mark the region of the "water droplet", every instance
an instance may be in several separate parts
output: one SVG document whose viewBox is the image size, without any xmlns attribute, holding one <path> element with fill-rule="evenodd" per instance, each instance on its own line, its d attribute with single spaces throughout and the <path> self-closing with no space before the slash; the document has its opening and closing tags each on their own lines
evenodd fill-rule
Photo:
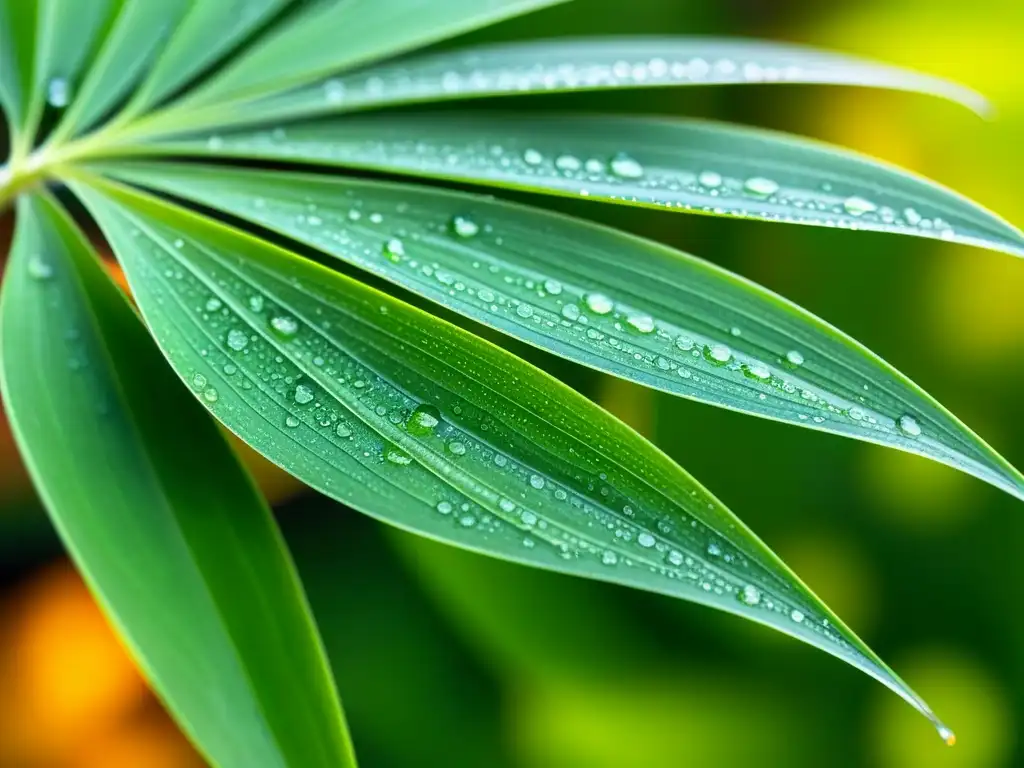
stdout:
<svg viewBox="0 0 1024 768">
<path fill-rule="evenodd" d="M 211 387 L 203 390 L 203 399 L 210 403 L 216 403 L 219 399 L 219 394 L 216 389 Z"/>
<path fill-rule="evenodd" d="M 580 315 L 580 309 L 574 304 L 567 304 L 562 307 L 561 312 L 562 316 L 571 321 L 576 321 Z"/>
<path fill-rule="evenodd" d="M 453 510 L 453 506 L 450 502 L 444 501 L 440 501 L 436 506 L 437 511 L 442 515 L 446 515 L 450 514 Z"/>
<path fill-rule="evenodd" d="M 716 542 L 712 542 L 707 545 L 706 551 L 709 556 L 717 557 L 722 554 L 722 549 Z"/>
<path fill-rule="evenodd" d="M 295 336 L 299 328 L 298 322 L 293 318 L 289 316 L 279 315 L 271 318 L 270 323 L 270 327 L 279 337 L 287 339 Z"/>
<path fill-rule="evenodd" d="M 644 174 L 644 168 L 637 160 L 624 153 L 619 153 L 611 158 L 610 167 L 613 173 L 620 177 L 628 179 L 636 179 L 641 178 Z"/>
<path fill-rule="evenodd" d="M 409 454 L 395 446 L 390 446 L 385 453 L 385 459 L 390 463 L 399 466 L 407 466 L 413 463 L 413 459 Z"/>
<path fill-rule="evenodd" d="M 404 244 L 399 238 L 391 238 L 384 243 L 383 250 L 383 255 L 391 261 L 398 263 L 405 254 Z"/>
<path fill-rule="evenodd" d="M 563 171 L 570 172 L 579 171 L 582 167 L 582 162 L 574 156 L 570 155 L 562 155 L 556 158 L 555 163 L 556 168 Z"/>
<path fill-rule="evenodd" d="M 786 362 L 790 365 L 796 367 L 803 365 L 805 361 L 803 354 L 796 350 L 791 350 L 786 353 Z"/>
<path fill-rule="evenodd" d="M 299 419 L 293 416 L 289 416 L 285 420 L 286 427 L 291 428 L 296 428 L 300 423 Z"/>
<path fill-rule="evenodd" d="M 206 303 L 205 308 L 207 312 L 215 312 L 220 309 L 223 305 L 220 299 L 215 297 L 211 297 Z"/>
<path fill-rule="evenodd" d="M 780 189 L 778 183 L 770 179 L 762 177 L 751 177 L 745 181 L 743 187 L 744 191 L 751 195 L 759 197 L 769 197 L 777 192 Z"/>
<path fill-rule="evenodd" d="M 791 620 L 797 623 L 801 623 L 805 617 L 803 613 L 797 609 L 793 609 L 790 613 Z"/>
<path fill-rule="evenodd" d="M 703 186 L 711 188 L 718 188 L 723 182 L 722 176 L 716 172 L 710 171 L 704 171 L 699 174 L 698 178 L 698 182 Z"/>
<path fill-rule="evenodd" d="M 461 456 L 466 453 L 466 447 L 464 443 L 456 440 L 452 440 L 447 445 L 448 450 L 454 455 Z"/>
<path fill-rule="evenodd" d="M 467 528 L 474 526 L 476 523 L 476 518 L 472 515 L 466 515 L 460 516 L 459 523 L 460 525 Z"/>
<path fill-rule="evenodd" d="M 904 209 L 903 213 L 906 220 L 911 226 L 918 226 L 922 221 L 923 217 L 914 209 L 909 207 Z"/>
<path fill-rule="evenodd" d="M 534 312 L 533 307 L 528 304 L 524 303 L 520 303 L 516 309 L 516 314 L 524 319 L 533 316 Z"/>
<path fill-rule="evenodd" d="M 521 513 L 520 518 L 522 523 L 527 526 L 533 526 L 537 524 L 538 519 L 535 513 L 525 510 Z"/>
<path fill-rule="evenodd" d="M 348 438 L 353 434 L 352 429 L 345 423 L 343 422 L 338 424 L 335 431 L 338 437 L 344 438 Z"/>
<path fill-rule="evenodd" d="M 533 166 L 540 165 L 543 161 L 543 155 L 538 151 L 532 148 L 526 150 L 523 154 L 523 159 L 526 164 Z"/>
<path fill-rule="evenodd" d="M 313 400 L 315 396 L 313 390 L 305 384 L 299 384 L 294 391 L 294 399 L 297 404 L 307 404 Z"/>
<path fill-rule="evenodd" d="M 938 726 L 938 734 L 948 746 L 952 746 L 956 744 L 956 737 L 954 732 L 946 726 Z"/>
<path fill-rule="evenodd" d="M 878 208 L 874 203 L 858 196 L 852 196 L 843 201 L 843 208 L 852 216 L 860 216 L 866 213 L 872 213 Z"/>
<path fill-rule="evenodd" d="M 684 557 L 680 551 L 674 550 L 670 550 L 667 556 L 667 559 L 670 564 L 674 566 L 678 566 L 682 565 L 684 561 Z"/>
<path fill-rule="evenodd" d="M 452 216 L 449 226 L 452 233 L 461 238 L 472 238 L 478 234 L 480 227 L 475 221 L 466 216 L 460 215 Z"/>
<path fill-rule="evenodd" d="M 52 107 L 59 109 L 66 107 L 70 101 L 71 93 L 70 85 L 67 79 L 62 77 L 55 77 L 50 80 L 47 85 L 47 103 Z"/>
<path fill-rule="evenodd" d="M 264 304 L 264 300 L 262 296 L 258 295 L 254 295 L 249 298 L 248 303 L 250 310 L 255 313 L 263 312 Z"/>
<path fill-rule="evenodd" d="M 588 307 L 592 312 L 601 315 L 606 315 L 610 313 L 614 306 L 612 300 L 603 294 L 599 293 L 592 293 L 587 295 L 585 300 Z"/>
<path fill-rule="evenodd" d="M 647 532 L 642 532 L 637 536 L 637 541 L 640 546 L 646 548 L 650 548 L 654 546 L 656 542 L 656 540 L 654 536 Z"/>
<path fill-rule="evenodd" d="M 650 315 L 640 314 L 627 317 L 627 324 L 639 332 L 646 334 L 654 331 L 655 325 L 653 318 Z"/>
<path fill-rule="evenodd" d="M 704 352 L 704 358 L 716 365 L 723 365 L 729 362 L 732 358 L 732 351 L 728 346 L 721 344 L 716 344 L 712 345 L 705 345 Z"/>
<path fill-rule="evenodd" d="M 428 404 L 421 404 L 414 409 L 406 424 L 406 428 L 409 433 L 418 436 L 425 436 L 431 434 L 440 422 L 440 411 L 435 407 Z"/>
<path fill-rule="evenodd" d="M 27 270 L 30 277 L 36 280 L 47 280 L 53 277 L 54 271 L 52 265 L 48 262 L 38 253 L 34 253 L 29 257 L 27 265 Z"/>
<path fill-rule="evenodd" d="M 759 363 L 752 363 L 744 366 L 743 369 L 744 374 L 753 379 L 764 381 L 770 379 L 771 374 L 768 368 Z"/>
<path fill-rule="evenodd" d="M 601 560 L 603 564 L 608 565 L 616 565 L 618 562 L 618 557 L 613 551 L 607 550 L 602 553 Z"/>
<path fill-rule="evenodd" d="M 557 295 L 561 294 L 563 289 L 561 283 L 553 279 L 546 279 L 543 284 L 544 290 L 551 295 Z"/>
<path fill-rule="evenodd" d="M 201 373 L 195 373 L 192 378 L 191 382 L 193 387 L 197 390 L 201 391 L 206 388 L 208 381 L 206 376 Z"/>
<path fill-rule="evenodd" d="M 545 488 L 545 480 L 542 476 L 534 474 L 530 478 L 530 485 L 534 488 L 539 490 Z"/>
<path fill-rule="evenodd" d="M 901 432 L 909 436 L 915 437 L 920 436 L 922 431 L 920 425 L 914 417 L 910 415 L 902 415 L 898 420 L 898 426 Z"/>
<path fill-rule="evenodd" d="M 760 591 L 752 585 L 746 585 L 739 591 L 738 596 L 741 602 L 749 606 L 754 606 L 760 603 L 762 597 Z"/>
<path fill-rule="evenodd" d="M 323 88 L 325 100 L 330 104 L 338 104 L 343 101 L 345 94 L 345 86 L 339 79 L 330 79 L 324 83 Z"/>
<path fill-rule="evenodd" d="M 514 511 L 516 507 L 515 503 L 511 499 L 505 498 L 499 499 L 499 508 L 506 513 L 510 513 Z"/>
<path fill-rule="evenodd" d="M 248 345 L 249 339 L 246 333 L 238 329 L 233 329 L 228 332 L 226 342 L 229 348 L 236 351 L 241 351 Z"/>
<path fill-rule="evenodd" d="M 676 340 L 676 346 L 683 351 L 689 351 L 693 349 L 695 345 L 693 339 L 685 336 L 679 336 Z"/>
</svg>

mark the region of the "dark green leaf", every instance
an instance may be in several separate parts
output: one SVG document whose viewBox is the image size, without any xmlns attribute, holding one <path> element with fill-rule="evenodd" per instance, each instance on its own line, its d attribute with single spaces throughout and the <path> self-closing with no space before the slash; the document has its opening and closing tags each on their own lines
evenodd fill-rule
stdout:
<svg viewBox="0 0 1024 768">
<path fill-rule="evenodd" d="M 31 145 L 32 136 L 26 134 L 24 128 L 29 112 L 32 97 L 39 0 L 0 0 L 0 103 L 5 111 L 9 128 L 13 153 L 16 157 L 25 154 Z"/>
<path fill-rule="evenodd" d="M 64 543 L 161 697 L 212 763 L 227 768 L 333 768 L 355 764 L 332 679 L 294 569 L 270 512 L 210 419 L 166 365 L 148 334 L 71 221 L 47 198 L 24 197 L 19 200 L 17 234 L 0 301 L 0 376 L 5 404 L 23 457 Z M 205 384 L 195 389 L 204 403 L 217 399 L 216 390 Z"/>
<path fill-rule="evenodd" d="M 478 321 L 577 362 L 672 393 L 748 413 L 895 447 L 955 466 L 1024 499 L 1024 479 L 1013 467 L 911 381 L 852 339 L 779 296 L 697 258 L 642 239 L 582 221 L 485 198 L 422 187 L 189 165 L 142 164 L 104 167 L 110 174 L 237 215 L 329 253 Z"/>
<path fill-rule="evenodd" d="M 771 553 L 728 509 L 657 449 L 601 409 L 542 372 L 497 347 L 358 282 L 203 217 L 117 185 L 88 177 L 74 184 L 115 249 L 150 328 L 181 375 L 218 390 L 210 411 L 257 450 L 322 492 L 399 527 L 500 558 L 681 597 L 774 627 L 843 659 L 884 683 L 942 727 L 924 704 Z"/>
</svg>

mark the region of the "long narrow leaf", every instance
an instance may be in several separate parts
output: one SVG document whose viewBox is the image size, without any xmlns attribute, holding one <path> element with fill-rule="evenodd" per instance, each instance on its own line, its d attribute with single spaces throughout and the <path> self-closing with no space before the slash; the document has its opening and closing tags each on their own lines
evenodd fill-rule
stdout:
<svg viewBox="0 0 1024 768">
<path fill-rule="evenodd" d="M 931 76 L 846 55 L 788 44 L 763 41 L 683 37 L 669 38 L 611 38 L 542 40 L 489 45 L 415 56 L 331 78 L 242 106 L 231 115 L 232 123 L 278 120 L 404 104 L 468 99 L 492 96 L 658 87 L 772 83 L 849 85 L 912 91 L 947 98 L 983 115 L 990 109 L 983 96 L 964 86 Z"/>
<path fill-rule="evenodd" d="M 11 143 L 16 155 L 24 154 L 31 142 L 24 129 L 29 112 L 32 97 L 39 0 L 0 0 L 0 105 L 5 111 L 9 128 Z"/>
<path fill-rule="evenodd" d="M 560 3 L 566 0 L 385 0 L 328 0 L 314 5 L 305 13 L 254 47 L 207 84 L 188 97 L 186 104 L 191 106 L 258 97 L 289 87 L 302 85 L 323 76 L 394 55 L 535 10 Z"/>
<path fill-rule="evenodd" d="M 193 3 L 185 17 L 126 110 L 117 117 L 122 121 L 156 104 L 206 68 L 288 4 L 292 0 L 246 0 L 228 3 L 206 1 Z"/>
<path fill-rule="evenodd" d="M 105 167 L 110 174 L 240 216 L 356 265 L 460 313 L 567 358 L 672 393 L 740 411 L 895 447 L 957 467 L 1024 499 L 1024 477 L 917 386 L 858 343 L 781 297 L 697 258 L 604 227 L 482 197 L 424 188 L 304 175 L 273 174 L 191 165 L 152 164 Z"/>
<path fill-rule="evenodd" d="M 842 658 L 895 690 L 948 734 L 923 703 L 723 505 L 648 442 L 572 390 L 503 350 L 369 287 L 203 217 L 118 185 L 90 178 L 74 184 L 115 249 L 150 328 L 181 376 L 197 377 L 220 394 L 210 411 L 259 451 L 321 491 L 389 523 L 463 547 L 518 562 L 677 596 L 764 623 Z"/>
<path fill-rule="evenodd" d="M 900 234 L 959 242 L 1024 256 L 1024 234 L 994 214 L 946 188 L 905 171 L 836 147 L 780 133 L 701 121 L 599 116 L 561 116 L 466 113 L 355 117 L 159 144 L 157 150 L 212 156 L 258 158 L 369 169 L 689 213 Z"/>
<path fill-rule="evenodd" d="M 117 17 L 113 22 L 111 29 L 79 89 L 73 94 L 71 104 L 49 140 L 55 142 L 66 140 L 91 127 L 110 110 L 136 85 L 186 12 L 190 0 L 123 0 Z"/>
<path fill-rule="evenodd" d="M 334 767 L 355 765 L 333 682 L 292 563 L 268 509 L 206 413 L 167 367 L 145 329 L 72 222 L 47 198 L 23 197 L 19 202 L 17 234 L 0 301 L 0 379 L 5 403 L 20 449 L 50 514 L 75 561 L 155 687 L 191 737 L 214 765 L 278 768 Z M 208 403 L 218 396 L 212 386 L 196 386 L 198 396 Z"/>
</svg>

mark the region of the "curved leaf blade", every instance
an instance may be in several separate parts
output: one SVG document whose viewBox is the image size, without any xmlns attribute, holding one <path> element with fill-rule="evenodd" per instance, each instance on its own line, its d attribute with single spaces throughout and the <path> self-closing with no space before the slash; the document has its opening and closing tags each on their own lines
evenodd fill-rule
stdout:
<svg viewBox="0 0 1024 768">
<path fill-rule="evenodd" d="M 818 318 L 764 288 L 688 254 L 588 222 L 496 200 L 442 190 L 303 174 L 264 174 L 245 170 L 159 163 L 102 167 L 111 175 L 230 213 L 328 253 L 486 325 L 582 364 L 680 396 L 739 411 L 897 448 L 951 465 L 1024 499 L 1024 476 L 919 387 L 860 344 Z"/>
<path fill-rule="evenodd" d="M 242 0 L 242 2 L 196 2 L 192 5 L 125 111 L 118 115 L 119 122 L 144 111 L 168 96 L 226 53 L 286 6 L 292 0 Z"/>
<path fill-rule="evenodd" d="M 6 114 L 12 145 L 16 155 L 24 154 L 31 145 L 32 136 L 26 135 L 25 124 L 29 115 L 33 89 L 34 65 L 36 53 L 39 0 L 0 0 L 0 102 Z"/>
<path fill-rule="evenodd" d="M 250 99 L 309 82 L 325 75 L 391 56 L 492 24 L 510 17 L 531 12 L 566 0 L 358 0 L 329 0 L 311 6 L 307 11 L 266 38 L 181 102 L 190 109 L 200 105 Z"/>
<path fill-rule="evenodd" d="M 485 113 L 360 116 L 265 130 L 157 143 L 156 150 L 220 157 L 245 157 L 366 169 L 681 212 L 906 235 L 962 243 L 1024 256 L 1024 233 L 957 193 L 903 170 L 833 146 L 769 131 L 701 121 L 602 116 L 531 116 Z"/>
<path fill-rule="evenodd" d="M 257 450 L 323 492 L 386 522 L 448 543 L 517 562 L 676 596 L 764 623 L 842 658 L 890 687 L 947 732 L 926 706 L 769 551 L 736 517 L 686 473 L 636 433 L 559 382 L 497 347 L 364 285 L 208 219 L 107 181 L 88 179 L 75 185 L 117 252 L 147 322 L 180 375 L 204 375 L 220 394 L 211 411 Z"/>
<path fill-rule="evenodd" d="M 268 508 L 208 416 L 167 368 L 155 345 L 74 224 L 49 199 L 25 196 L 19 200 L 17 233 L 0 300 L 0 384 L 21 452 L 65 544 L 152 683 L 194 741 L 215 765 L 275 767 L 355 765 L 330 672 L 292 563 Z"/>
<path fill-rule="evenodd" d="M 187 12 L 191 0 L 124 0 L 106 38 L 87 72 L 81 85 L 74 94 L 67 110 L 49 138 L 50 143 L 58 144 L 93 126 L 134 87 L 163 48 L 175 27 Z"/>
<path fill-rule="evenodd" d="M 861 86 L 921 93 L 948 99 L 984 116 L 992 110 L 983 96 L 966 87 L 940 78 L 839 53 L 790 44 L 765 41 L 680 36 L 541 40 L 479 46 L 409 57 L 318 82 L 242 106 L 232 117 L 232 124 L 286 119 L 407 104 L 526 94 L 664 87 L 780 83 Z"/>
</svg>

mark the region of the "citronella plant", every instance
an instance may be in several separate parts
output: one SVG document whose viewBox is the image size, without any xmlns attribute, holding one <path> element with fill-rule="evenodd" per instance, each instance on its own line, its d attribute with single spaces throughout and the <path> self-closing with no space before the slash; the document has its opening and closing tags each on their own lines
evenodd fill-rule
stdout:
<svg viewBox="0 0 1024 768">
<path fill-rule="evenodd" d="M 301 584 L 268 508 L 216 427 L 217 422 L 309 486 L 383 522 L 493 557 L 679 597 L 758 621 L 839 657 L 891 688 L 953 739 L 931 710 L 720 501 L 652 444 L 570 388 L 500 347 L 362 281 L 365 276 L 577 363 L 685 398 L 920 454 L 1024 498 L 1022 475 L 918 386 L 848 336 L 779 296 L 694 256 L 604 226 L 486 195 L 430 186 L 432 180 L 587 199 L 595 204 L 631 205 L 694 213 L 937 238 L 1024 255 L 1024 235 L 994 214 L 933 182 L 841 149 L 780 133 L 693 120 L 473 109 L 475 98 L 607 89 L 785 83 L 859 85 L 931 93 L 984 112 L 981 96 L 943 80 L 845 56 L 781 44 L 694 38 L 560 39 L 416 52 L 418 48 L 554 4 L 554 0 L 0 0 L 0 95 L 9 126 L 10 154 L 0 173 L 0 207 L 15 210 L 16 226 L 0 299 L 2 395 L 23 457 L 66 547 L 162 699 L 203 754 L 216 766 L 341 766 L 355 763 L 338 696 Z M 138 314 L 112 280 L 82 224 L 92 219 L 124 270 Z M 409 181 L 360 179 L 360 171 L 383 172 Z"/>
</svg>

